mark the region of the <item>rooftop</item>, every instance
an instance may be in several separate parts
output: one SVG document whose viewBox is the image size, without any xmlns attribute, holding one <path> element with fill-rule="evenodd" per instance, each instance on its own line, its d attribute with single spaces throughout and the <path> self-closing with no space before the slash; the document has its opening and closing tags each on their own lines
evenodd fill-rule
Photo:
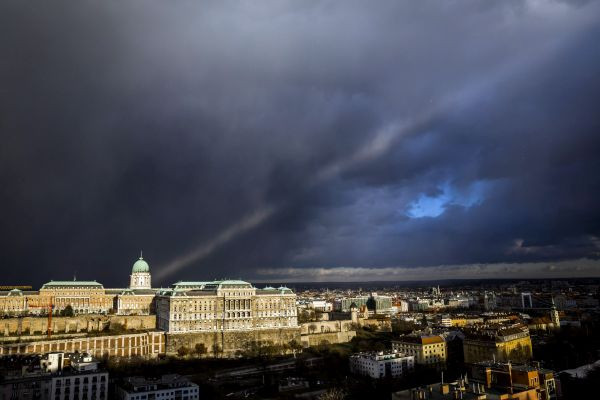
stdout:
<svg viewBox="0 0 600 400">
<path fill-rule="evenodd" d="M 375 360 L 386 360 L 402 358 L 407 357 L 412 357 L 405 354 L 393 351 L 373 351 L 371 352 L 364 352 L 356 353 L 350 356 L 352 358 L 359 358 Z"/>
<path fill-rule="evenodd" d="M 444 343 L 444 338 L 438 335 L 406 335 L 401 337 L 396 341 L 399 342 L 416 343 L 425 345 L 439 343 Z"/>
<path fill-rule="evenodd" d="M 137 261 L 133 264 L 132 271 L 132 273 L 148 273 L 150 272 L 150 268 L 148 264 L 143 258 L 142 254 L 140 251 L 140 256 Z"/>
<path fill-rule="evenodd" d="M 139 376 L 128 377 L 124 379 L 122 385 L 119 385 L 121 389 L 131 393 L 133 392 L 140 393 L 156 390 L 183 387 L 197 387 L 197 385 L 186 378 L 177 374 L 167 374 L 169 375 L 164 375 L 158 378 L 147 378 Z"/>
<path fill-rule="evenodd" d="M 42 287 L 42 289 L 48 288 L 61 287 L 86 287 L 103 288 L 103 285 L 95 281 L 80 281 L 75 280 L 71 281 L 52 281 L 45 283 Z"/>
<path fill-rule="evenodd" d="M 470 390 L 464 387 L 461 388 L 461 384 L 458 382 L 453 382 L 448 384 L 436 383 L 433 384 L 401 391 L 394 393 L 392 398 L 399 400 L 412 400 L 416 398 L 419 398 L 431 400 L 446 400 L 459 398 L 465 400 L 486 399 L 485 394 L 480 394 L 474 393 Z"/>
</svg>

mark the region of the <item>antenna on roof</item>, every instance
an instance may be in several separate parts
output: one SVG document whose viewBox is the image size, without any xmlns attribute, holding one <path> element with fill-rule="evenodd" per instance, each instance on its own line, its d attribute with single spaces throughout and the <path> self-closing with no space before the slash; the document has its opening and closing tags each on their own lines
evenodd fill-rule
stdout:
<svg viewBox="0 0 600 400">
<path fill-rule="evenodd" d="M 73 280 L 74 281 L 76 281 L 76 271 L 74 271 Z"/>
</svg>

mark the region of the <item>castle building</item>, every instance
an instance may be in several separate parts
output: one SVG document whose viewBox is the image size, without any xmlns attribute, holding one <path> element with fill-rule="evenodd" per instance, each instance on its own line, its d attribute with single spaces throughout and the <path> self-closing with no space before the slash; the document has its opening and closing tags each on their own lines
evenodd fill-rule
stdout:
<svg viewBox="0 0 600 400">
<path fill-rule="evenodd" d="M 149 266 L 147 262 L 143 258 L 141 253 L 139 259 L 134 263 L 130 277 L 130 289 L 151 289 L 151 278 Z"/>
<path fill-rule="evenodd" d="M 0 291 L 0 314 L 8 316 L 15 315 L 19 315 L 27 311 L 27 296 L 38 292 L 26 292 L 17 288 L 13 288 L 13 289 L 5 291 Z"/>
<path fill-rule="evenodd" d="M 270 287 L 262 289 L 255 288 L 248 282 L 237 280 L 224 280 L 209 282 L 178 282 L 171 288 L 159 292 L 156 298 L 157 327 L 169 333 L 213 332 L 284 328 L 297 328 L 296 295 L 289 289 L 283 286 L 277 289 Z"/>
<path fill-rule="evenodd" d="M 244 281 L 228 280 L 205 282 L 178 282 L 168 289 L 152 289 L 150 267 L 146 260 L 140 255 L 131 268 L 129 288 L 108 289 L 96 281 L 52 281 L 45 283 L 39 291 L 23 292 L 17 289 L 0 293 L 0 315 L 46 314 L 51 304 L 53 312 L 60 312 L 70 306 L 75 314 L 102 314 L 115 313 L 121 315 L 142 315 L 157 314 L 157 327 L 170 333 L 236 331 L 281 328 L 297 328 L 296 295 L 287 287 L 259 289 Z"/>
<path fill-rule="evenodd" d="M 124 315 L 148 315 L 154 313 L 154 302 L 157 290 L 151 288 L 151 277 L 149 264 L 143 258 L 141 254 L 139 258 L 133 265 L 130 277 L 130 283 L 129 288 L 121 290 L 116 290 L 115 303 L 115 309 L 117 314 Z"/>
<path fill-rule="evenodd" d="M 60 312 L 70 307 L 74 314 L 102 314 L 115 313 L 123 315 L 147 315 L 154 312 L 154 299 L 158 290 L 151 288 L 151 280 L 150 267 L 141 255 L 133 265 L 129 287 L 124 289 L 106 289 L 100 282 L 75 280 L 69 281 L 51 281 L 43 284 L 39 291 L 23 291 L 17 288 L 6 291 L 0 291 L 0 315 L 22 315 L 26 314 L 39 315 L 46 315 L 50 306 L 54 312 Z"/>
<path fill-rule="evenodd" d="M 53 304 L 54 311 L 61 311 L 70 306 L 75 314 L 96 313 L 107 313 L 113 306 L 113 300 L 111 296 L 106 294 L 103 285 L 95 281 L 74 281 L 51 281 L 44 284 L 39 291 L 37 296 L 33 295 L 28 297 L 28 310 L 32 313 L 46 313 L 48 304 Z"/>
</svg>

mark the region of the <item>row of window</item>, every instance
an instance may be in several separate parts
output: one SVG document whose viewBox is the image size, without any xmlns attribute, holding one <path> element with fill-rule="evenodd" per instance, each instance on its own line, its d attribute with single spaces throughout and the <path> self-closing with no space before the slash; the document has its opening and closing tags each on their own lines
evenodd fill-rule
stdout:
<svg viewBox="0 0 600 400">
<path fill-rule="evenodd" d="M 65 386 L 69 386 L 71 383 L 71 378 L 65 378 L 63 379 L 58 379 L 56 380 L 56 384 L 57 386 L 61 386 L 64 381 Z M 96 375 L 91 377 L 91 383 L 95 383 L 99 381 L 101 382 L 105 382 L 106 380 L 106 375 L 100 375 L 100 379 L 98 381 L 98 376 Z M 77 378 L 73 378 L 73 381 L 74 385 L 78 385 L 81 381 L 80 382 L 80 377 L 75 377 Z M 89 382 L 88 377 L 83 377 L 82 380 L 83 384 L 87 384 Z"/>
</svg>

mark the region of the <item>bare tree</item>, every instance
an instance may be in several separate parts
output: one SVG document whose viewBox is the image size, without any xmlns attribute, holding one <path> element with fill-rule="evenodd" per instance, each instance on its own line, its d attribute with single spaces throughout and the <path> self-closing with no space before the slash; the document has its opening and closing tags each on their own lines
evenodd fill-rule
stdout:
<svg viewBox="0 0 600 400">
<path fill-rule="evenodd" d="M 207 353 L 207 349 L 204 343 L 197 343 L 195 346 L 194 351 L 197 356 L 201 356 Z"/>
<path fill-rule="evenodd" d="M 328 391 L 317 398 L 320 400 L 343 400 L 346 398 L 346 394 L 343 390 L 336 388 L 332 388 L 328 390 L 326 390 Z"/>
</svg>

